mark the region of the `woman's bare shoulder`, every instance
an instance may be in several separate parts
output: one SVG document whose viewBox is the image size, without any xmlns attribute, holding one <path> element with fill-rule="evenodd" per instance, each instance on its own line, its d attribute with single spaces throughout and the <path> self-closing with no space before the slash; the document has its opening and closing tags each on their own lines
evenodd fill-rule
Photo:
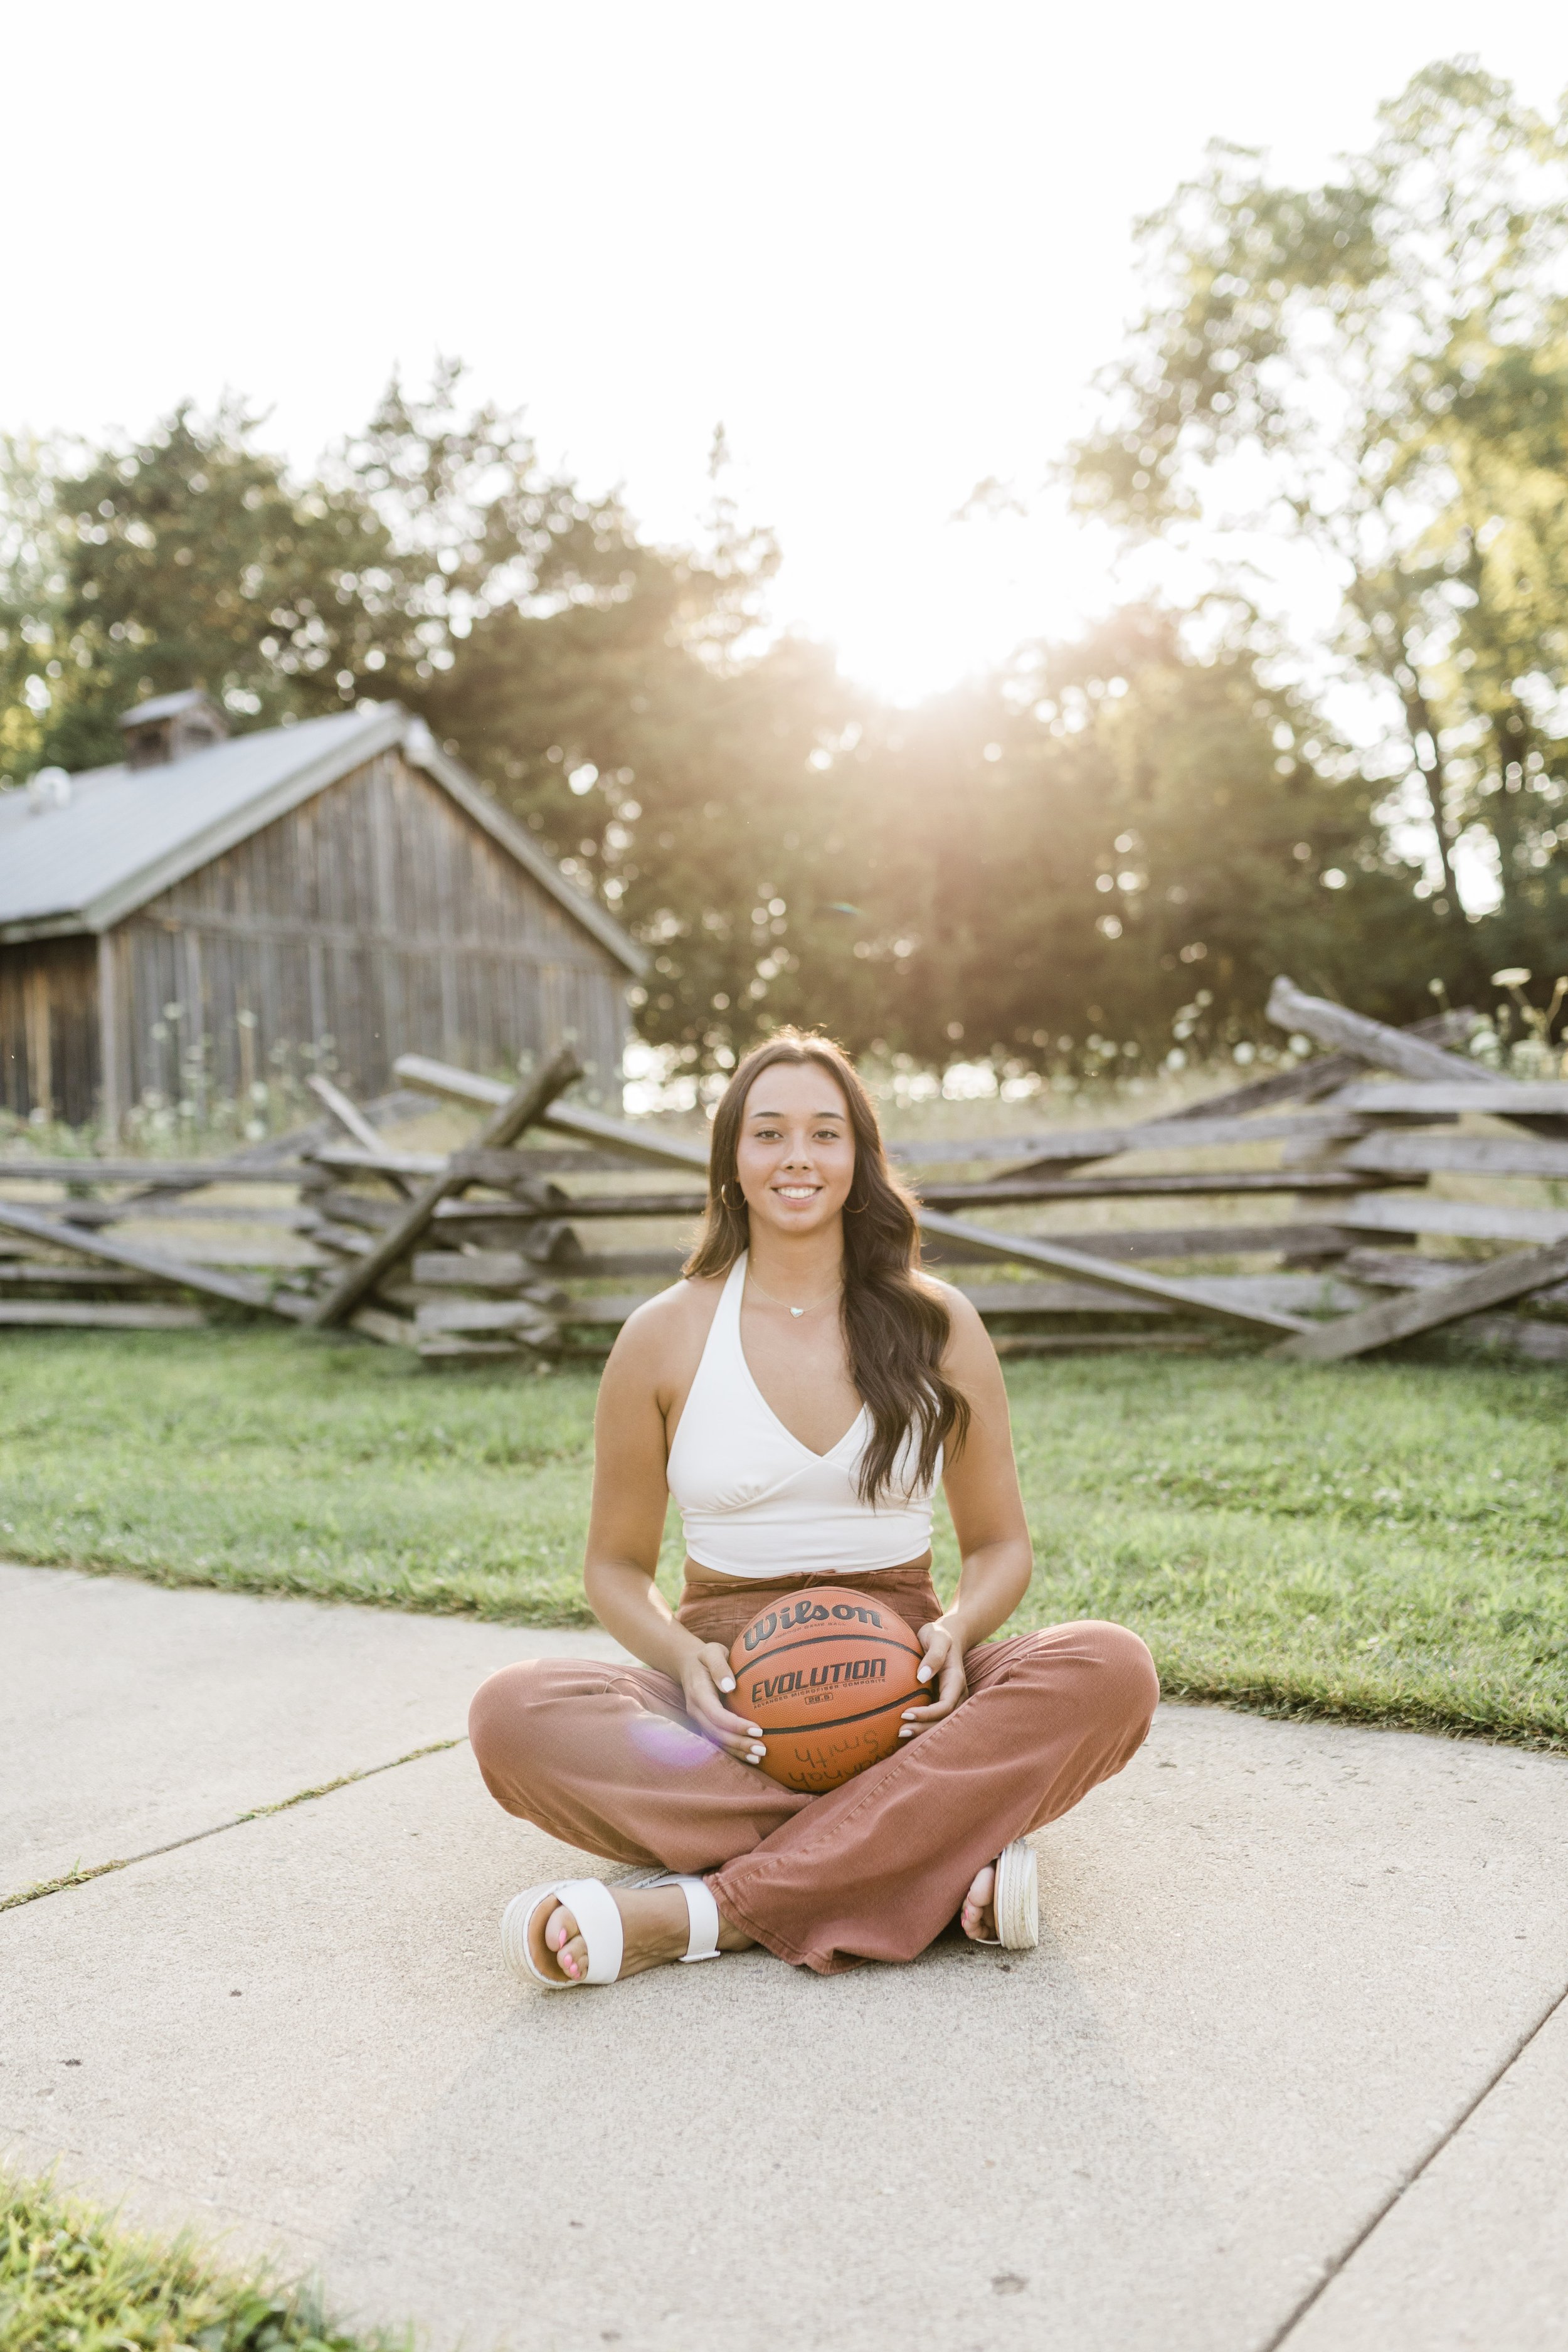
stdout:
<svg viewBox="0 0 1568 2352">
<path fill-rule="evenodd" d="M 915 1277 L 929 1295 L 939 1300 L 950 1317 L 950 1334 L 942 1355 L 945 1372 L 965 1384 L 994 1375 L 998 1364 L 994 1346 L 974 1301 L 962 1290 L 921 1271 Z"/>
<path fill-rule="evenodd" d="M 930 1297 L 934 1298 L 946 1308 L 953 1319 L 954 1328 L 967 1328 L 979 1324 L 981 1319 L 970 1297 L 952 1284 L 941 1280 L 924 1269 L 915 1269 L 913 1280 Z"/>
<path fill-rule="evenodd" d="M 672 1355 L 695 1344 L 700 1349 L 710 1325 L 724 1282 L 719 1277 L 683 1277 L 674 1285 L 640 1304 L 624 1322 L 612 1352 L 619 1364 L 628 1369 L 646 1369 L 657 1374 L 668 1370 Z"/>
<path fill-rule="evenodd" d="M 631 1406 L 638 1396 L 652 1402 L 666 1414 L 679 1408 L 698 1369 L 723 1286 L 721 1279 L 683 1277 L 679 1282 L 639 1305 L 625 1322 L 613 1345 L 601 1388 L 601 1401 Z"/>
</svg>

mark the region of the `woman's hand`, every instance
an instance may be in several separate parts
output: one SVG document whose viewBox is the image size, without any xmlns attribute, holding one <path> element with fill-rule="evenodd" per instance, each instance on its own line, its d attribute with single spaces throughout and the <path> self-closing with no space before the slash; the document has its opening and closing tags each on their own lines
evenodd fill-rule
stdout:
<svg viewBox="0 0 1568 2352">
<path fill-rule="evenodd" d="M 766 1753 L 760 1728 L 728 1711 L 721 1694 L 733 1691 L 735 1683 L 728 1652 L 720 1643 L 700 1643 L 687 1658 L 680 1675 L 687 1714 L 714 1744 L 744 1763 L 758 1764 Z"/>
<path fill-rule="evenodd" d="M 935 1684 L 936 1695 L 931 1705 L 905 1709 L 899 1737 L 903 1741 L 952 1713 L 968 1693 L 964 1666 L 965 1640 L 956 1616 L 951 1613 L 921 1626 L 917 1635 L 926 1654 L 917 1678 Z"/>
</svg>

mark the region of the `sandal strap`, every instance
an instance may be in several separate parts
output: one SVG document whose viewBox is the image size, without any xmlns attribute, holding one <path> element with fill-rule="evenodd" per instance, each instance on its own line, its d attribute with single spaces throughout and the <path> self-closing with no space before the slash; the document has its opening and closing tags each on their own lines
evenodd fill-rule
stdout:
<svg viewBox="0 0 1568 2352">
<path fill-rule="evenodd" d="M 716 1901 L 705 1882 L 700 1877 L 681 1877 L 677 1880 L 686 1897 L 689 1924 L 689 1949 L 682 1957 L 683 1963 L 719 1957 L 720 1914 Z"/>
<path fill-rule="evenodd" d="M 608 1887 L 597 1878 L 560 1883 L 555 1891 L 563 1906 L 572 1913 L 587 1948 L 588 1967 L 584 1981 L 593 1984 L 613 1984 L 619 1976 L 624 1949 L 624 1933 L 620 1912 Z"/>
<path fill-rule="evenodd" d="M 644 1883 L 649 1886 L 678 1885 L 685 1896 L 689 1920 L 689 1944 L 681 1963 L 720 1957 L 718 1941 L 721 1922 L 717 1904 L 705 1881 L 700 1876 L 678 1874 L 664 1874 Z"/>
</svg>

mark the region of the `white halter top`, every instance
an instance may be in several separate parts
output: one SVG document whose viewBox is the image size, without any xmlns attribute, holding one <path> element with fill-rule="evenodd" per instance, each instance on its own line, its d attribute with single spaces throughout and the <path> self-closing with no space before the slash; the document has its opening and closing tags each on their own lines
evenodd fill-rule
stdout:
<svg viewBox="0 0 1568 2352">
<path fill-rule="evenodd" d="M 742 1253 L 726 1281 L 668 1459 L 668 1484 L 681 1510 L 688 1556 L 700 1565 L 731 1577 L 767 1579 L 832 1572 L 852 1575 L 901 1565 L 920 1559 L 930 1548 L 933 1490 L 914 1486 L 915 1448 L 907 1439 L 889 1491 L 877 1507 L 862 1501 L 855 1482 L 872 1426 L 865 1406 L 837 1445 L 819 1456 L 789 1432 L 763 1400 L 743 1355 L 739 1321 L 748 1256 Z"/>
</svg>

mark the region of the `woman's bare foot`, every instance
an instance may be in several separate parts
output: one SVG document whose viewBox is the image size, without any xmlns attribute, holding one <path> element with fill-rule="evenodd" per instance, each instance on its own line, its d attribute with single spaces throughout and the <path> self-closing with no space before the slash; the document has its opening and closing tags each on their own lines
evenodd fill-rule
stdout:
<svg viewBox="0 0 1568 2352">
<path fill-rule="evenodd" d="M 966 1895 L 961 1916 L 961 1923 L 964 1933 L 972 1941 L 996 1941 L 996 1929 L 994 1906 L 995 1873 L 994 1865 L 987 1864 L 977 1873 Z"/>
<path fill-rule="evenodd" d="M 619 1979 L 683 1958 L 689 1939 L 689 1918 L 685 1897 L 679 1886 L 643 1888 L 616 1885 L 608 1888 L 621 1914 L 624 1941 Z M 578 1982 L 585 1977 L 588 1966 L 587 1948 L 573 1914 L 558 1901 L 552 1909 L 541 1904 L 529 1926 L 531 1952 L 542 1973 L 549 1976 L 552 1966 L 566 1981 Z M 752 1939 L 721 1919 L 719 1950 L 726 1952 L 752 1948 Z"/>
</svg>

